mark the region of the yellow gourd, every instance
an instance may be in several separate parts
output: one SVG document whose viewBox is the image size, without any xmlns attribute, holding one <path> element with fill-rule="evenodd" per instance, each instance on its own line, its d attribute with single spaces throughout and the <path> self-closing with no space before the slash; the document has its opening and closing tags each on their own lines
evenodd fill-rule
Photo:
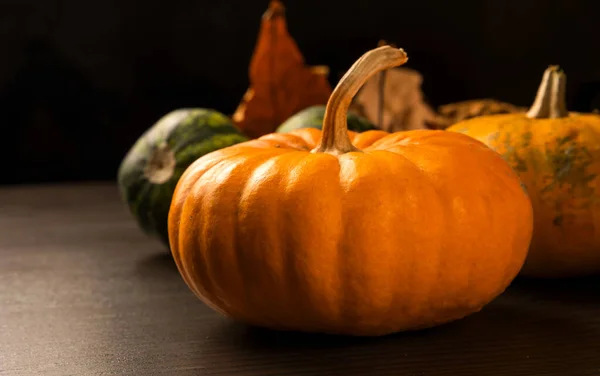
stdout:
<svg viewBox="0 0 600 376">
<path fill-rule="evenodd" d="M 460 122 L 450 127 L 449 131 L 464 133 L 485 143 L 502 155 L 518 174 L 528 190 L 534 209 L 534 232 L 530 252 L 522 273 L 526 275 L 540 277 L 557 277 L 580 276 L 600 272 L 600 116 L 593 114 L 572 113 L 567 111 L 565 98 L 566 76 L 557 66 L 551 66 L 545 72 L 534 103 L 529 112 L 518 114 L 484 116 Z"/>
</svg>

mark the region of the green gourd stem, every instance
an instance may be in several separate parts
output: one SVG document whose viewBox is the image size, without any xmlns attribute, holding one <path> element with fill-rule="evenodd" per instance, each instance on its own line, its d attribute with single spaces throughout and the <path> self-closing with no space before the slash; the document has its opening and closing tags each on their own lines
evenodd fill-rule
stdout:
<svg viewBox="0 0 600 376">
<path fill-rule="evenodd" d="M 567 117 L 569 113 L 566 106 L 566 76 L 562 70 L 557 66 L 550 66 L 545 71 L 534 102 L 527 113 L 527 117 L 534 119 L 551 119 Z"/>
<path fill-rule="evenodd" d="M 333 91 L 328 101 L 323 121 L 322 135 L 320 143 L 312 152 L 318 152 L 339 155 L 350 152 L 361 152 L 351 142 L 348 135 L 347 122 L 347 113 L 353 98 L 361 87 L 374 75 L 384 70 L 404 64 L 409 59 L 403 49 L 399 49 L 388 46 L 382 46 L 367 52 L 357 60 L 341 79 Z"/>
<path fill-rule="evenodd" d="M 154 184 L 163 184 L 170 180 L 174 173 L 176 165 L 176 159 L 175 154 L 169 147 L 166 142 L 163 142 L 157 146 L 150 156 L 144 169 L 144 175 L 148 180 L 150 182 Z"/>
</svg>

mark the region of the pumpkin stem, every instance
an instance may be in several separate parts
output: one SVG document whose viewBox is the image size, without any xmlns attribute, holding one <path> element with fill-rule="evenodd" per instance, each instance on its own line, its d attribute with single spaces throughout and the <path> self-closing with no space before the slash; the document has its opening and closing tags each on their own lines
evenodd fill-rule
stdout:
<svg viewBox="0 0 600 376">
<path fill-rule="evenodd" d="M 567 117 L 569 113 L 566 107 L 566 76 L 562 70 L 557 66 L 550 66 L 545 71 L 534 102 L 527 114 L 527 117 L 536 119 L 553 118 L 558 118 Z"/>
<path fill-rule="evenodd" d="M 353 98 L 361 87 L 374 75 L 384 70 L 404 64 L 409 59 L 403 49 L 399 49 L 388 46 L 382 46 L 367 52 L 356 61 L 341 79 L 333 91 L 328 101 L 323 121 L 322 134 L 320 144 L 310 152 L 321 152 L 336 155 L 352 152 L 361 152 L 351 142 L 348 135 L 347 122 L 347 113 Z"/>
</svg>

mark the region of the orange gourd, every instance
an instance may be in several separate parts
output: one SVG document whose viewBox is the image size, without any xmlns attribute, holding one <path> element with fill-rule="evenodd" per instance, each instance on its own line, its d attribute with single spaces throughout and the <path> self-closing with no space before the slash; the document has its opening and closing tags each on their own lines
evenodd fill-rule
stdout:
<svg viewBox="0 0 600 376">
<path fill-rule="evenodd" d="M 555 66 L 551 66 L 545 72 L 534 103 L 528 113 L 486 116 L 463 121 L 452 126 L 447 130 L 464 133 L 482 141 L 502 155 L 518 174 L 529 192 L 534 210 L 534 229 L 531 247 L 522 274 L 534 277 L 566 277 L 581 276 L 600 272 L 600 194 L 598 190 L 600 171 L 600 116 L 592 114 L 569 113 L 566 108 L 565 91 L 566 75 Z"/>
<path fill-rule="evenodd" d="M 176 188 L 169 216 L 169 238 L 174 259 L 183 278 L 196 295 L 215 310 L 242 322 L 275 329 L 373 336 L 406 330 L 429 327 L 464 317 L 478 310 L 501 293 L 518 273 L 526 257 L 532 230 L 532 209 L 516 174 L 498 154 L 470 137 L 451 132 L 427 130 L 392 133 L 376 130 L 358 134 L 346 130 L 346 114 L 353 96 L 367 79 L 382 70 L 403 64 L 407 59 L 403 50 L 385 46 L 366 53 L 349 70 L 329 97 L 322 130 L 307 128 L 284 134 L 271 134 L 202 156 L 185 171 Z"/>
</svg>

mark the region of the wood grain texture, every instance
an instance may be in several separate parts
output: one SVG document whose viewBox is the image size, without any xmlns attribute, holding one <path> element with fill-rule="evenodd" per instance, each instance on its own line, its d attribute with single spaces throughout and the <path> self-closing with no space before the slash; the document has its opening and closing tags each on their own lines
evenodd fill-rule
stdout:
<svg viewBox="0 0 600 376">
<path fill-rule="evenodd" d="M 282 333 L 247 327 L 230 321 L 212 312 L 193 296 L 179 276 L 169 256 L 158 243 L 146 238 L 138 229 L 121 204 L 114 184 L 105 184 L 8 188 L 0 189 L 0 375 L 254 375 L 258 376 L 281 375 L 440 375 L 561 375 L 600 375 L 600 277 L 566 281 L 541 281 L 519 280 L 502 296 L 479 313 L 458 322 L 429 330 L 368 339 Z"/>
</svg>

